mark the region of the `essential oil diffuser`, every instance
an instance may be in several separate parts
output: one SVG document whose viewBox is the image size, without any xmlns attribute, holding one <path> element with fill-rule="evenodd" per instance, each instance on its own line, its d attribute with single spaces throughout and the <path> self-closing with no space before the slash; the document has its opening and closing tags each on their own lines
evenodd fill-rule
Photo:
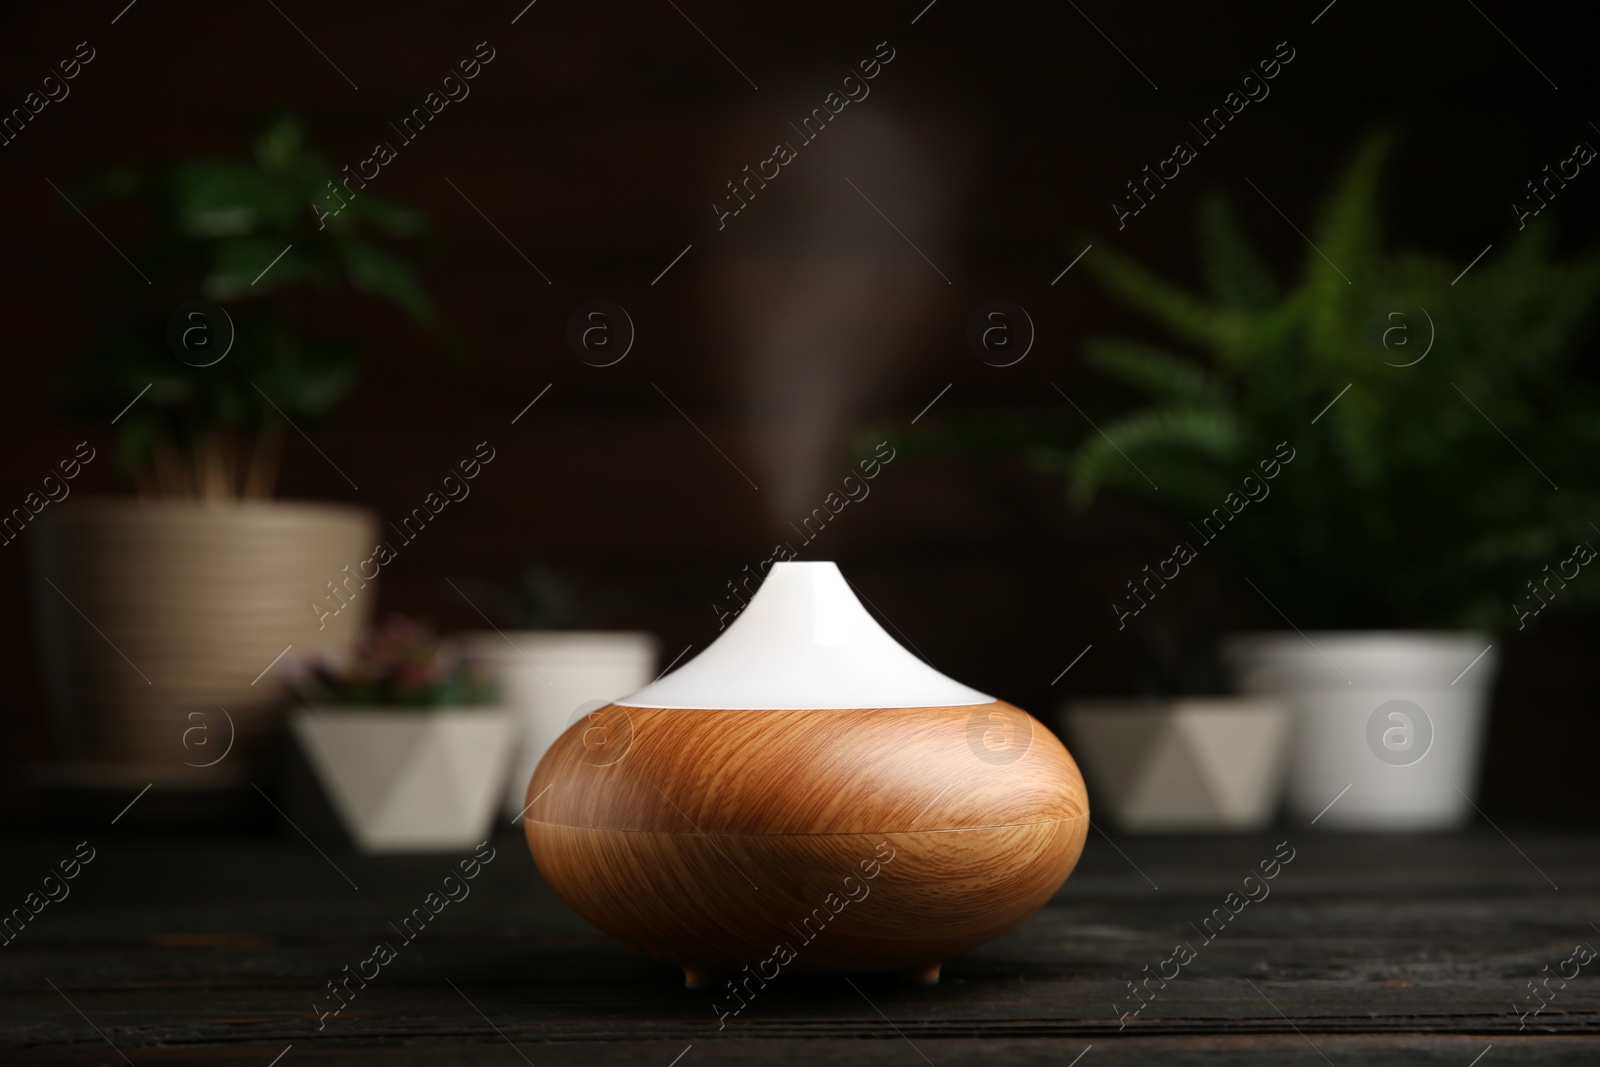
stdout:
<svg viewBox="0 0 1600 1067">
<path fill-rule="evenodd" d="M 712 646 L 670 675 L 575 722 L 546 753 L 529 784 L 524 830 L 543 876 L 579 914 L 629 947 L 680 964 L 691 987 L 747 968 L 769 980 L 780 970 L 815 972 L 903 971 L 936 982 L 943 962 L 1010 929 L 1048 900 L 1070 873 L 1084 845 L 1089 813 L 1082 778 L 1069 753 L 1043 725 L 1021 710 L 944 677 L 900 646 L 868 615 L 832 562 L 778 562 L 740 616 Z"/>
</svg>

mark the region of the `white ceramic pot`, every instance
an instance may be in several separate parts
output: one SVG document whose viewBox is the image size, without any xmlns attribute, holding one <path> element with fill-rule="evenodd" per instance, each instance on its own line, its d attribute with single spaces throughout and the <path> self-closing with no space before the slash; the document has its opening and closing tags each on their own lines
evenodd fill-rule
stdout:
<svg viewBox="0 0 1600 1067">
<path fill-rule="evenodd" d="M 560 631 L 490 631 L 465 635 L 466 654 L 490 667 L 500 682 L 502 704 L 514 713 L 518 729 L 511 772 L 506 782 L 503 806 L 506 817 L 517 817 L 525 806 L 525 788 L 544 753 L 569 725 L 580 706 L 600 706 L 649 684 L 656 670 L 658 643 L 651 634 L 630 632 Z"/>
<path fill-rule="evenodd" d="M 501 708 L 426 709 L 311 707 L 293 713 L 289 724 L 347 833 L 363 852 L 414 852 L 470 848 L 489 836 L 512 750 L 513 717 Z"/>
<path fill-rule="evenodd" d="M 1292 701 L 1296 714 L 1289 773 L 1288 804 L 1296 818 L 1327 828 L 1409 831 L 1445 829 L 1462 825 L 1472 817 L 1496 658 L 1486 635 L 1389 632 L 1314 632 L 1244 635 L 1227 642 L 1224 653 L 1240 690 L 1249 694 L 1279 694 Z"/>
<path fill-rule="evenodd" d="M 1291 721 L 1286 701 L 1260 697 L 1191 697 L 1168 700 L 1108 700 L 1074 701 L 1065 710 L 1064 723 L 1071 749 L 1083 767 L 1099 811 L 1104 811 L 1119 828 L 1131 832 L 1240 832 L 1263 829 L 1274 817 L 1282 791 Z"/>
</svg>

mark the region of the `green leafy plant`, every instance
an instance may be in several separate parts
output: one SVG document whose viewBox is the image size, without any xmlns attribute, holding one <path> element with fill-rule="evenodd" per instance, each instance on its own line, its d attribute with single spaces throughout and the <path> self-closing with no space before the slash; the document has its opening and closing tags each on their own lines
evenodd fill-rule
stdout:
<svg viewBox="0 0 1600 1067">
<path fill-rule="evenodd" d="M 1102 248 L 1085 261 L 1114 294 L 1144 313 L 1193 355 L 1129 340 L 1096 339 L 1086 347 L 1087 361 L 1143 399 L 1075 442 L 1037 441 L 1023 446 L 1037 465 L 1067 477 L 1071 499 L 1084 506 L 1104 487 L 1127 492 L 1178 520 L 1180 534 L 1202 552 L 1217 551 L 1301 627 L 1504 627 L 1517 621 L 1512 601 L 1532 602 L 1532 583 L 1557 589 L 1567 604 L 1600 598 L 1600 572 L 1550 587 L 1540 584 L 1581 540 L 1600 540 L 1593 464 L 1600 442 L 1600 394 L 1574 375 L 1581 336 L 1600 291 L 1600 253 L 1558 257 L 1549 228 L 1533 225 L 1501 242 L 1470 270 L 1442 254 L 1387 246 L 1378 195 L 1391 138 L 1381 133 L 1365 141 L 1319 211 L 1299 278 L 1285 285 L 1266 267 L 1221 197 L 1208 200 L 1200 216 L 1201 269 L 1209 292 L 1193 294 Z M 1187 531 L 1226 502 L 1283 441 L 1296 457 L 1208 546 Z"/>
<path fill-rule="evenodd" d="M 53 380 L 52 393 L 67 416 L 103 425 L 150 385 L 117 422 L 116 460 L 144 493 L 211 499 L 271 496 L 288 418 L 302 426 L 321 417 L 351 389 L 358 360 L 356 344 L 338 337 L 337 320 L 352 292 L 386 300 L 420 324 L 439 332 L 440 319 L 409 264 L 384 243 L 416 240 L 427 233 L 423 218 L 412 210 L 362 190 L 320 225 L 311 204 L 329 204 L 341 176 L 307 145 L 299 122 L 287 117 L 270 123 L 254 143 L 251 160 L 198 158 L 159 167 L 122 168 L 91 178 L 72 197 L 86 209 L 132 200 L 147 220 L 146 231 L 128 256 L 148 281 L 130 272 L 112 311 L 86 345 L 66 361 Z M 167 337 L 169 318 L 179 306 L 199 297 L 223 308 L 235 331 L 226 357 L 208 366 L 192 366 L 170 348 Z"/>
<path fill-rule="evenodd" d="M 405 707 L 427 709 L 492 704 L 497 696 L 495 682 L 482 666 L 461 657 L 453 644 L 439 640 L 429 627 L 400 615 L 391 615 L 348 654 L 326 650 L 291 664 L 284 673 L 290 690 L 302 703 L 368 707 Z"/>
</svg>

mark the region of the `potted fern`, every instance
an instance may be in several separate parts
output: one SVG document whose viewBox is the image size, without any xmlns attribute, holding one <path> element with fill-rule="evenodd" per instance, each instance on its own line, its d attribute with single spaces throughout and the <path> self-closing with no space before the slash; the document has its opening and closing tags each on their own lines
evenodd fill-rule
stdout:
<svg viewBox="0 0 1600 1067">
<path fill-rule="evenodd" d="M 1383 234 L 1378 192 L 1391 138 L 1381 133 L 1364 142 L 1321 206 L 1298 278 L 1284 283 L 1264 264 L 1221 198 L 1207 201 L 1201 215 L 1201 266 L 1208 292 L 1194 294 L 1101 247 L 1086 262 L 1114 295 L 1146 314 L 1181 350 L 1129 340 L 1095 340 L 1085 358 L 1138 397 L 1117 416 L 1096 418 L 1105 434 L 1029 443 L 1032 459 L 1067 478 L 1073 499 L 1084 505 L 1104 488 L 1134 496 L 1170 516 L 1191 553 L 1214 553 L 1237 581 L 1238 601 L 1279 632 L 1241 635 L 1224 653 L 1241 690 L 1287 695 L 1297 712 L 1288 791 L 1292 811 L 1327 826 L 1409 829 L 1454 826 L 1470 818 L 1498 644 L 1529 626 L 1547 603 L 1565 607 L 1600 597 L 1600 577 L 1577 573 L 1600 539 L 1591 524 L 1600 503 L 1589 468 L 1600 445 L 1600 392 L 1572 371 L 1600 284 L 1600 254 L 1557 255 L 1550 229 L 1535 223 L 1513 232 L 1475 265 L 1439 253 L 1390 247 Z M 1130 627 L 1141 606 L 1132 588 L 1111 610 Z"/>
<path fill-rule="evenodd" d="M 279 457 L 287 438 L 312 430 L 353 384 L 358 349 L 335 326 L 352 296 L 363 293 L 386 301 L 427 326 L 437 318 L 406 262 L 377 239 L 407 241 L 423 233 L 419 215 L 364 191 L 320 224 L 312 205 L 324 203 L 337 173 L 305 143 L 299 124 L 285 118 L 267 126 L 247 159 L 194 158 L 165 166 L 119 169 L 90 179 L 73 192 L 73 204 L 102 217 L 120 203 L 145 224 L 142 238 L 124 247 L 135 270 L 119 270 L 126 284 L 89 341 L 58 369 L 51 393 L 65 415 L 93 427 L 113 427 L 115 461 L 136 486 L 136 497 L 72 500 L 46 511 L 32 533 L 42 654 L 62 754 L 100 767 L 140 765 L 139 776 L 191 775 L 197 758 L 183 746 L 191 712 L 226 710 L 240 740 L 226 769 L 239 769 L 280 718 L 282 690 L 269 667 L 287 648 L 347 647 L 362 630 L 376 594 L 371 574 L 355 573 L 378 539 L 376 517 L 364 509 L 338 504 L 273 501 Z"/>
</svg>

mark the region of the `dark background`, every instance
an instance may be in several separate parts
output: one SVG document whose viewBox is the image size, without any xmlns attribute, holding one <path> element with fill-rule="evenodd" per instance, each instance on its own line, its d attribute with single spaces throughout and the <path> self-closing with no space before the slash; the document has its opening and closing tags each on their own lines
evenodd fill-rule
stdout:
<svg viewBox="0 0 1600 1067">
<path fill-rule="evenodd" d="M 892 440 L 947 385 L 930 423 L 966 412 L 1043 410 L 1077 420 L 1049 383 L 1093 400 L 1098 388 L 1078 366 L 1081 339 L 1100 331 L 1147 332 L 1079 269 L 1050 284 L 1088 242 L 1128 252 L 1180 280 L 1192 278 L 1194 204 L 1207 187 L 1229 189 L 1271 259 L 1288 271 L 1307 253 L 1300 237 L 1245 182 L 1251 180 L 1300 225 L 1361 134 L 1386 121 L 1403 136 L 1390 176 L 1390 215 L 1397 237 L 1468 260 L 1515 225 L 1509 205 L 1523 182 L 1591 136 L 1592 50 L 1571 9 L 1487 2 L 1393 4 L 1340 0 L 1311 25 L 1324 3 L 990 4 L 940 0 L 911 24 L 926 0 L 880 4 L 587 3 L 540 0 L 511 25 L 523 2 L 446 4 L 174 3 L 116 1 L 9 8 L 0 21 L 0 104 L 9 110 L 84 39 L 99 55 L 0 155 L 5 256 L 0 257 L 0 500 L 9 508 L 84 436 L 103 449 L 110 435 L 62 424 L 42 402 L 45 378 L 86 336 L 126 265 L 54 192 L 119 162 L 148 163 L 201 153 L 241 156 L 264 119 L 285 109 L 306 117 L 314 143 L 337 163 L 354 162 L 481 40 L 497 58 L 375 181 L 377 190 L 423 209 L 442 238 L 421 260 L 429 286 L 472 349 L 460 360 L 384 305 L 350 302 L 335 329 L 362 342 L 367 360 L 355 395 L 310 434 L 361 488 L 357 493 L 300 438 L 291 434 L 278 496 L 358 502 L 391 518 L 411 508 L 481 439 L 500 457 L 394 566 L 384 570 L 379 605 L 468 629 L 481 623 L 445 580 L 478 592 L 511 623 L 503 591 L 534 564 L 568 576 L 593 608 L 583 624 L 647 628 L 661 635 L 665 659 L 717 635 L 715 603 L 864 453 L 862 427 L 885 426 Z M 1057 483 L 1000 461 L 902 455 L 802 555 L 835 560 L 899 632 L 943 671 L 1045 716 L 1070 694 L 1130 692 L 1137 626 L 1118 634 L 1106 603 L 1123 580 L 1170 543 L 1162 523 L 1110 498 L 1075 514 Z M 1594 819 L 1593 622 L 1557 617 L 1522 639 L 1505 636 L 1482 803 L 1490 814 L 1553 821 Z M 850 359 L 819 352 L 823 391 L 846 390 L 852 402 L 825 430 L 827 464 L 798 479 L 784 466 L 785 424 L 748 386 L 748 345 L 736 325 L 779 290 L 808 233 L 819 174 L 851 173 L 938 268 L 933 268 L 848 188 L 826 208 L 870 269 L 851 275 L 838 248 L 815 258 L 806 308 L 852 328 L 879 315 L 894 340 Z M 881 172 L 809 149 L 721 233 L 708 204 L 883 39 L 897 56 L 822 137 L 860 146 L 891 121 L 917 145 L 907 164 Z M 35 802 L 16 786 L 18 766 L 49 754 L 27 598 L 27 535 L 0 552 L 3 810 L 16 819 Z M 1285 39 L 1298 55 L 1253 104 L 1120 234 L 1108 204 L 1135 175 Z M 971 310 L 994 297 L 1025 306 L 1039 330 L 1033 352 L 1012 368 L 985 366 L 963 341 Z M 1252 622 L 1201 559 L 1199 578 L 1174 586 L 1137 625 L 1216 630 Z M 627 359 L 606 369 L 580 363 L 563 340 L 572 309 L 598 297 L 626 306 L 639 336 Z M 1593 241 L 1599 178 L 1583 173 L 1553 204 L 1567 246 Z M 108 463 L 91 465 L 75 492 L 126 492 Z M 95 221 L 124 248 L 135 226 L 114 214 Z M 453 181 L 546 276 L 548 283 L 450 186 Z M 509 420 L 550 382 L 552 389 L 514 428 Z M 1154 88 L 1087 20 L 1091 18 L 1160 88 Z M 1095 648 L 1057 685 L 1050 682 L 1090 642 Z M 285 18 L 285 14 L 361 88 L 355 89 Z"/>
</svg>

